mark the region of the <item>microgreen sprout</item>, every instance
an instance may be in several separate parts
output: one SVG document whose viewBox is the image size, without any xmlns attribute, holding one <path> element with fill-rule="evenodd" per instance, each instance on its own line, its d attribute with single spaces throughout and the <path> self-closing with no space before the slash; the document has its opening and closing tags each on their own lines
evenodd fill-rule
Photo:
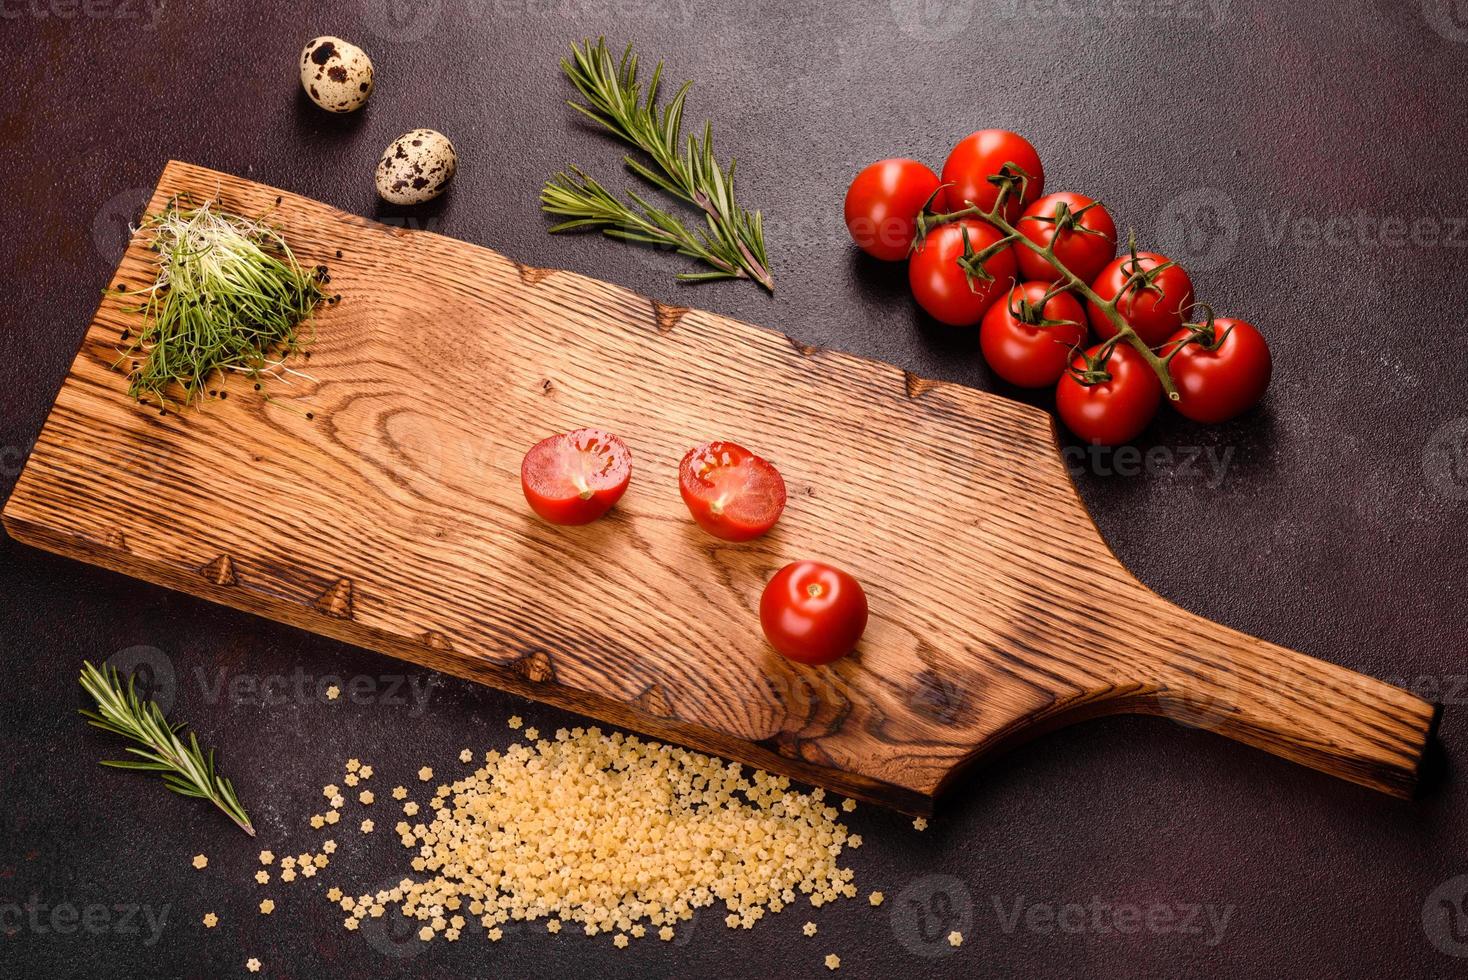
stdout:
<svg viewBox="0 0 1468 980">
<path fill-rule="evenodd" d="M 278 230 L 263 221 L 231 213 L 210 202 L 199 204 L 175 197 L 160 214 L 147 217 L 141 227 L 152 233 L 150 248 L 157 254 L 158 276 L 151 286 L 136 293 L 141 302 L 129 308 L 147 321 L 120 361 L 135 359 L 128 393 L 139 400 L 154 400 L 165 410 L 179 390 L 186 406 L 200 396 L 221 371 L 236 371 L 253 379 L 285 369 L 284 361 L 301 348 L 300 328 L 324 296 L 320 287 L 325 268 L 303 269 Z"/>
</svg>

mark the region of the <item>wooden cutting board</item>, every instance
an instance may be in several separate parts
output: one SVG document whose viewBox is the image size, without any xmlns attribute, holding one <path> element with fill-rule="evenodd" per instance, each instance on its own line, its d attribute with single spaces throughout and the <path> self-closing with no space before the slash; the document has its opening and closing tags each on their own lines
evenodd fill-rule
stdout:
<svg viewBox="0 0 1468 980">
<path fill-rule="evenodd" d="M 120 293 L 106 295 L 3 516 L 15 539 L 280 621 L 910 812 L 922 812 L 975 761 L 1043 730 L 1114 712 L 1162 713 L 1383 792 L 1411 793 L 1436 709 L 1403 690 L 1209 622 L 1164 601 L 1130 575 L 1099 536 L 1061 463 L 1051 417 L 1029 406 L 800 342 L 710 313 L 662 304 L 569 272 L 525 267 L 492 251 L 432 234 L 390 228 L 275 189 L 176 161 L 165 168 L 150 210 L 182 191 L 249 215 L 270 210 L 305 264 L 327 264 L 341 303 L 321 308 L 304 380 L 270 386 L 271 402 L 233 378 L 198 410 L 164 415 L 130 401 L 117 362 L 121 332 L 139 326 Z M 785 562 L 809 556 L 845 567 L 865 584 L 873 614 L 859 652 L 825 669 L 791 665 L 766 647 L 756 613 L 763 584 Z M 634 453 L 633 485 L 608 518 L 583 528 L 552 528 L 529 513 L 517 477 L 523 451 L 544 436 L 593 423 L 620 433 Z M 676 465 L 692 443 L 730 438 L 775 461 L 789 483 L 790 503 L 774 533 L 746 545 L 725 544 L 691 523 L 677 489 Z M 136 288 L 151 281 L 150 253 L 135 235 L 112 282 Z"/>
</svg>

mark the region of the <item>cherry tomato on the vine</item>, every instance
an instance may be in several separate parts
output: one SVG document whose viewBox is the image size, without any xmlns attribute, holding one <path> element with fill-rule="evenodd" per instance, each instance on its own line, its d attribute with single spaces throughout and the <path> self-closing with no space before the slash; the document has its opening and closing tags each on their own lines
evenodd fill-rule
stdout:
<svg viewBox="0 0 1468 980">
<path fill-rule="evenodd" d="M 777 651 L 789 659 L 806 664 L 827 664 L 850 652 L 861 638 L 868 621 L 868 603 L 860 584 L 850 574 L 825 563 L 807 560 L 791 563 L 776 573 L 764 589 L 760 604 L 761 625 L 768 640 Z"/>
<path fill-rule="evenodd" d="M 603 516 L 625 492 L 631 477 L 631 455 L 624 443 L 616 436 L 598 428 L 583 428 L 542 440 L 527 452 L 522 462 L 522 489 L 533 511 L 548 522 L 563 525 L 579 525 L 589 523 Z"/>
<path fill-rule="evenodd" d="M 1267 344 L 1257 329 L 1246 321 L 1220 317 L 1213 321 L 1216 349 L 1211 349 L 1198 342 L 1183 344 L 1191 331 L 1179 330 L 1163 349 L 1166 354 L 1182 343 L 1182 348 L 1169 362 L 1170 374 L 1181 398 L 1173 405 L 1180 413 L 1192 420 L 1208 424 L 1223 422 L 1245 412 L 1259 402 L 1268 386 L 1272 370 L 1271 356 Z"/>
<path fill-rule="evenodd" d="M 844 212 L 845 222 L 853 242 L 875 258 L 887 261 L 897 261 L 907 257 L 915 235 L 915 218 L 938 187 L 938 178 L 929 167 L 916 160 L 898 158 L 879 161 L 863 169 L 852 182 L 845 197 Z"/>
<path fill-rule="evenodd" d="M 729 541 L 747 541 L 764 534 L 778 521 L 786 501 L 786 488 L 782 477 L 773 465 L 733 442 L 715 441 L 695 447 L 686 454 L 679 467 L 680 492 L 696 523 L 711 535 Z"/>
<path fill-rule="evenodd" d="M 978 323 L 992 303 L 1007 292 L 1015 275 L 1016 267 L 1012 246 L 1007 246 L 986 260 L 982 267 L 993 279 L 987 282 L 975 276 L 971 280 L 958 260 L 965 255 L 964 236 L 966 231 L 971 252 L 975 254 L 1000 241 L 1002 236 L 993 226 L 976 220 L 962 219 L 933 229 L 914 253 L 909 263 L 909 283 L 915 299 L 933 317 L 949 325 L 966 326 Z"/>
<path fill-rule="evenodd" d="M 1026 208 L 1015 227 L 1029 239 L 1042 247 L 1054 240 L 1054 251 L 1058 261 L 1083 282 L 1091 283 L 1113 257 L 1116 249 L 1117 233 L 1113 219 L 1102 205 L 1083 195 L 1067 192 L 1058 192 L 1041 197 Z M 1021 274 L 1027 279 L 1051 282 L 1060 277 L 1052 263 L 1038 253 L 1020 244 L 1016 249 Z M 1061 227 L 1056 220 L 1057 207 L 1064 205 L 1066 227 Z"/>
<path fill-rule="evenodd" d="M 1023 387 L 1040 387 L 1055 384 L 1073 357 L 1073 349 L 1083 341 L 1086 331 L 1085 315 L 1078 300 L 1070 292 L 1060 292 L 1044 300 L 1050 284 L 1042 282 L 1025 282 L 995 302 L 983 317 L 980 336 L 982 351 L 990 367 L 1004 380 Z M 1035 310 L 1046 320 L 1059 322 L 1048 325 L 1034 325 L 1022 321 L 1020 314 L 1027 310 Z"/>
<path fill-rule="evenodd" d="M 1066 426 L 1080 438 L 1097 445 L 1117 445 L 1131 440 L 1143 431 L 1156 413 L 1163 391 L 1160 380 L 1142 355 L 1127 343 L 1120 343 L 1111 352 L 1104 364 L 1096 365 L 1110 377 L 1089 385 L 1084 384 L 1069 371 L 1060 378 L 1056 392 L 1057 412 Z M 1105 345 L 1091 347 L 1084 357 L 1078 355 L 1071 366 L 1076 370 L 1085 371 L 1087 357 L 1094 360 Z"/>
<path fill-rule="evenodd" d="M 987 129 L 970 134 L 957 144 L 944 163 L 941 178 L 946 187 L 943 192 L 947 212 L 962 210 L 971 202 L 986 211 L 993 207 L 1000 189 L 988 180 L 990 176 L 997 175 L 1006 163 L 1011 163 L 1023 170 L 1027 177 L 1022 198 L 1017 191 L 1006 199 L 1005 216 L 1012 221 L 1019 211 L 1043 194 L 1044 173 L 1040 158 L 1032 145 L 1023 136 L 1003 130 Z"/>
<path fill-rule="evenodd" d="M 1118 257 L 1107 264 L 1092 283 L 1092 288 L 1104 301 L 1117 297 L 1126 286 L 1126 293 L 1117 304 L 1118 312 L 1148 346 L 1154 348 L 1165 342 L 1182 324 L 1185 312 L 1192 303 L 1193 289 L 1187 273 L 1175 263 L 1149 276 L 1150 284 L 1144 285 L 1139 282 L 1127 286 L 1128 279 L 1137 272 L 1149 273 L 1171 261 L 1158 253 L 1139 251 L 1134 264 L 1129 253 Z M 1108 339 L 1116 334 L 1115 326 L 1098 305 L 1093 301 L 1087 303 L 1091 324 L 1100 339 Z"/>
</svg>

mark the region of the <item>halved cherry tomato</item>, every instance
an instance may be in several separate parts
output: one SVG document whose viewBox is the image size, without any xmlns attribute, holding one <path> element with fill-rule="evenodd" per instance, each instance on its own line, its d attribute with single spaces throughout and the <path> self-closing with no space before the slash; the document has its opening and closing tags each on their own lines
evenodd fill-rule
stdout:
<svg viewBox="0 0 1468 980">
<path fill-rule="evenodd" d="M 616 436 L 598 428 L 583 428 L 542 440 L 527 452 L 522 462 L 522 489 L 531 508 L 543 519 L 559 525 L 583 525 L 600 518 L 621 498 L 629 483 L 631 474 L 631 455 L 624 443 Z"/>
<path fill-rule="evenodd" d="M 1216 349 L 1210 349 L 1199 342 L 1187 343 L 1169 362 L 1170 373 L 1181 398 L 1173 405 L 1183 415 L 1195 421 L 1210 424 L 1222 422 L 1241 414 L 1259 402 L 1268 386 L 1272 370 L 1271 354 L 1260 332 L 1247 321 L 1220 317 L 1213 321 Z M 1169 352 L 1189 336 L 1189 330 L 1179 330 L 1163 350 Z"/>
<path fill-rule="evenodd" d="M 1055 384 L 1073 357 L 1073 349 L 1082 342 L 1086 334 L 1085 315 L 1078 300 L 1070 292 L 1059 292 L 1044 301 L 1050 284 L 1042 282 L 1025 282 L 992 305 L 983 317 L 980 336 L 981 348 L 988 364 L 1004 380 L 1023 387 L 1041 387 Z M 1037 315 L 1044 320 L 1055 321 L 1047 326 L 1024 321 L 1025 316 L 1035 320 Z"/>
<path fill-rule="evenodd" d="M 1091 283 L 1116 253 L 1117 233 L 1113 219 L 1101 204 L 1086 196 L 1068 192 L 1056 192 L 1040 198 L 1026 208 L 1016 226 L 1026 237 L 1043 247 L 1055 239 L 1054 252 L 1062 265 L 1084 282 Z M 1049 282 L 1055 281 L 1060 276 L 1050 261 L 1021 243 L 1015 250 L 1023 278 Z M 1062 218 L 1056 218 L 1058 208 Z"/>
<path fill-rule="evenodd" d="M 1118 312 L 1148 346 L 1154 348 L 1164 343 L 1182 324 L 1186 309 L 1192 304 L 1193 288 L 1187 273 L 1175 263 L 1149 277 L 1150 286 L 1137 283 L 1127 286 L 1128 279 L 1136 272 L 1150 272 L 1170 262 L 1165 256 L 1150 252 L 1138 252 L 1136 264 L 1128 253 L 1109 262 L 1092 283 L 1092 288 L 1104 301 L 1116 297 L 1126 286 L 1126 293 L 1118 304 Z M 1108 339 L 1117 333 L 1111 321 L 1094 302 L 1089 302 L 1088 309 L 1091 325 L 1101 339 Z"/>
<path fill-rule="evenodd" d="M 1125 342 L 1113 349 L 1102 367 L 1110 378 L 1091 385 L 1082 384 L 1070 371 L 1061 377 L 1056 389 L 1056 405 L 1058 414 L 1067 427 L 1078 436 L 1094 444 L 1115 445 L 1130 441 L 1143 431 L 1156 413 L 1163 391 L 1160 380 L 1139 352 Z M 1072 365 L 1075 370 L 1084 370 L 1086 359 L 1078 355 Z M 1094 360 L 1105 345 L 1091 347 L 1085 354 Z"/>
<path fill-rule="evenodd" d="M 1011 220 L 1043 193 L 1044 173 L 1039 156 L 1032 145 L 1022 136 L 1008 131 L 988 129 L 972 133 L 957 144 L 944 163 L 941 179 L 946 186 L 943 193 L 947 211 L 958 211 L 973 203 L 985 210 L 992 209 L 1000 189 L 987 178 L 997 174 L 1006 163 L 1011 163 L 1023 170 L 1027 178 L 1022 199 L 1016 192 L 1006 199 L 1005 216 Z"/>
<path fill-rule="evenodd" d="M 790 563 L 775 574 L 765 588 L 760 601 L 761 625 L 768 640 L 777 651 L 789 659 L 806 664 L 827 664 L 850 652 L 861 638 L 868 620 L 868 604 L 863 590 L 855 578 L 843 571 L 825 563 L 807 560 Z"/>
<path fill-rule="evenodd" d="M 977 277 L 969 278 L 958 261 L 965 254 L 964 235 L 966 230 L 971 251 L 975 254 L 1001 240 L 1002 236 L 992 225 L 975 220 L 964 219 L 939 226 L 928 234 L 909 262 L 909 283 L 915 299 L 933 317 L 949 325 L 966 326 L 978 323 L 993 302 L 1008 291 L 1016 270 L 1012 246 L 1006 247 L 983 262 L 983 268 L 993 279 L 987 282 Z"/>
<path fill-rule="evenodd" d="M 708 533 L 727 541 L 747 541 L 766 533 L 779 519 L 786 501 L 786 489 L 782 477 L 773 465 L 732 442 L 715 441 L 690 449 L 679 466 L 680 492 L 695 521 Z"/>
<path fill-rule="evenodd" d="M 938 177 L 927 166 L 916 160 L 898 158 L 879 161 L 864 168 L 852 182 L 845 197 L 844 212 L 845 222 L 853 241 L 872 257 L 887 261 L 897 261 L 907 257 L 915 235 L 915 219 L 939 185 Z"/>
</svg>

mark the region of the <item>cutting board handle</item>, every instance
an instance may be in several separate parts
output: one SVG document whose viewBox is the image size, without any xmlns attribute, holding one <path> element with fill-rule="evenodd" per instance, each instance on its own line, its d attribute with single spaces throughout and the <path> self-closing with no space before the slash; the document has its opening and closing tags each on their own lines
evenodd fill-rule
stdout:
<svg viewBox="0 0 1468 980">
<path fill-rule="evenodd" d="M 1396 686 L 1241 633 L 1166 603 L 1168 614 L 1160 619 L 1150 696 L 1141 709 L 1161 714 L 1193 726 L 1205 728 L 1301 764 L 1400 797 L 1411 797 L 1418 783 L 1422 761 L 1441 709 Z"/>
</svg>

